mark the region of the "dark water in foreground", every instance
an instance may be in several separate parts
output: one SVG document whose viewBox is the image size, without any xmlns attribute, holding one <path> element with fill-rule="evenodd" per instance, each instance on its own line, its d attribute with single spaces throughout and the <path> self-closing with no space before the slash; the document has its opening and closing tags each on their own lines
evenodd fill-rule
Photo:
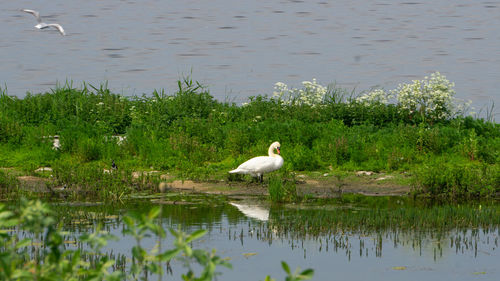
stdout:
<svg viewBox="0 0 500 281">
<path fill-rule="evenodd" d="M 313 280 L 499 280 L 500 276 L 498 243 L 500 232 L 498 226 L 485 226 L 477 228 L 436 227 L 411 229 L 403 225 L 385 225 L 381 220 L 378 227 L 373 226 L 374 220 L 368 218 L 376 209 L 355 204 L 328 206 L 305 206 L 271 207 L 264 201 L 237 201 L 238 206 L 214 201 L 209 204 L 163 205 L 163 216 L 160 222 L 165 228 L 181 226 L 184 231 L 191 232 L 201 228 L 208 230 L 208 234 L 193 244 L 193 248 L 216 249 L 219 256 L 228 258 L 234 269 L 219 268 L 222 273 L 218 280 L 262 280 L 268 274 L 280 281 L 285 278 L 279 262 L 285 260 L 293 269 L 299 266 L 303 269 L 312 268 L 316 271 Z M 120 241 L 110 243 L 107 248 L 115 254 L 128 254 L 135 243 L 131 237 L 122 235 L 123 225 L 119 217 L 128 210 L 148 210 L 153 206 L 149 203 L 138 202 L 111 208 L 101 205 L 85 207 L 77 206 L 59 206 L 59 210 L 70 210 L 65 217 L 74 232 L 84 232 L 93 229 L 94 222 L 88 217 L 101 217 L 109 231 L 119 237 Z M 188 271 L 175 261 L 172 265 L 173 275 L 166 276 L 166 280 L 180 280 L 180 274 Z M 346 214 L 340 226 L 322 223 L 328 216 L 338 216 Z M 163 249 L 171 248 L 173 237 L 169 234 L 163 244 Z M 153 247 L 155 240 L 150 238 L 143 246 Z M 419 211 L 409 211 L 408 216 L 418 215 Z M 439 221 L 440 211 L 437 216 L 428 219 Z M 423 207 L 421 216 L 429 216 Z"/>
<path fill-rule="evenodd" d="M 49 2 L 27 1 L 3 1 L 0 11 L 0 83 L 7 86 L 11 95 L 24 96 L 27 91 L 39 92 L 48 90 L 58 81 L 73 80 L 76 87 L 83 81 L 98 84 L 107 80 L 112 90 L 129 95 L 147 93 L 163 88 L 170 92 L 176 89 L 176 80 L 192 72 L 194 79 L 206 84 L 216 98 L 244 102 L 248 96 L 272 92 L 274 83 L 280 81 L 299 88 L 302 81 L 315 78 L 324 85 L 335 81 L 341 86 L 360 91 L 378 85 L 390 90 L 402 83 L 439 71 L 455 82 L 458 97 L 473 100 L 477 109 L 493 101 L 500 105 L 498 86 L 500 75 L 500 1 L 433 1 L 429 0 L 413 1 L 390 0 L 384 1 L 285 1 L 281 0 L 235 1 L 222 0 L 206 1 L 151 0 L 139 1 L 67 1 L 58 0 Z M 39 10 L 45 21 L 61 23 L 68 34 L 62 37 L 54 30 L 39 31 L 33 27 L 36 22 L 31 15 L 20 12 L 22 8 Z"/>
</svg>

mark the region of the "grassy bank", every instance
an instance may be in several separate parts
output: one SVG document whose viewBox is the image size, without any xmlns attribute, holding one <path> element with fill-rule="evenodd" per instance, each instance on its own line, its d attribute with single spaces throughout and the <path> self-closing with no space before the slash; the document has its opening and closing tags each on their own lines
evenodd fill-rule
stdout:
<svg viewBox="0 0 500 281">
<path fill-rule="evenodd" d="M 500 191 L 500 127 L 498 123 L 467 117 L 457 111 L 451 112 L 451 105 L 433 106 L 433 111 L 428 110 L 430 105 L 409 104 L 399 99 L 394 103 L 387 103 L 370 93 L 362 98 L 339 88 L 318 88 L 316 83 L 305 85 L 303 91 L 285 92 L 282 87 L 277 95 L 252 97 L 247 104 L 242 105 L 214 100 L 207 90 L 189 79 L 182 80 L 176 93 L 155 92 L 147 96 L 126 97 L 112 93 L 105 87 L 96 88 L 86 85 L 81 88 L 74 88 L 68 85 L 35 95 L 29 94 L 23 99 L 13 98 L 3 91 L 0 96 L 0 167 L 15 167 L 29 174 L 40 166 L 51 166 L 56 183 L 74 186 L 77 180 L 99 191 L 105 187 L 102 170 L 110 168 L 113 159 L 120 171 L 145 170 L 157 170 L 168 171 L 180 178 L 204 180 L 230 179 L 226 173 L 251 157 L 265 154 L 271 142 L 280 140 L 285 172 L 310 171 L 330 171 L 337 172 L 363 170 L 379 172 L 406 173 L 412 176 L 415 191 L 433 196 L 472 197 L 493 196 Z M 8 177 L 0 175 L 0 184 L 3 188 L 10 183 Z M 53 138 L 59 135 L 60 149 L 53 149 Z M 116 192 L 120 193 L 118 181 L 128 182 L 127 178 L 116 177 Z M 322 99 L 306 99 L 320 94 Z"/>
</svg>

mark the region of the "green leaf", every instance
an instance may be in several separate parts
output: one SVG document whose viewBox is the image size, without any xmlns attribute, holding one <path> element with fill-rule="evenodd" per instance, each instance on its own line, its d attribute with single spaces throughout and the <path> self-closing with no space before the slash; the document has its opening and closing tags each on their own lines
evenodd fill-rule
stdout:
<svg viewBox="0 0 500 281">
<path fill-rule="evenodd" d="M 186 243 L 188 243 L 192 241 L 200 238 L 205 235 L 207 231 L 203 229 L 200 229 L 190 234 L 186 239 Z"/>
<path fill-rule="evenodd" d="M 314 270 L 312 269 L 307 269 L 305 270 L 300 273 L 299 278 L 301 278 L 301 280 L 307 280 L 312 278 L 314 274 Z"/>
<path fill-rule="evenodd" d="M 192 251 L 194 250 L 190 249 L 192 248 L 186 245 L 184 249 L 184 251 L 187 257 L 191 257 L 192 255 Z"/>
<path fill-rule="evenodd" d="M 18 269 L 16 269 L 12 274 L 11 276 L 12 280 L 17 280 L 22 279 L 29 280 L 34 277 L 32 275 L 29 271 Z"/>
<path fill-rule="evenodd" d="M 283 261 L 281 262 L 282 266 L 282 267 L 287 274 L 290 275 L 291 275 L 291 272 L 289 267 L 287 263 Z"/>
<path fill-rule="evenodd" d="M 32 241 L 31 239 L 27 238 L 26 238 L 22 240 L 17 243 L 15 247 L 17 248 L 15 249 L 19 249 L 30 245 Z"/>
<path fill-rule="evenodd" d="M 180 236 L 179 232 L 178 232 L 172 228 L 169 229 L 169 230 L 172 235 L 177 238 Z"/>
<path fill-rule="evenodd" d="M 106 269 L 110 267 L 115 264 L 115 261 L 113 260 L 109 260 L 105 262 L 102 266 L 105 270 Z"/>
<path fill-rule="evenodd" d="M 3 227 L 7 228 L 10 227 L 18 225 L 20 223 L 18 219 L 9 219 L 7 220 L 0 220 L 0 226 Z"/>
<path fill-rule="evenodd" d="M 4 212 L 0 212 L 0 221 L 2 221 L 13 216 L 13 212 L 9 211 L 2 211 Z"/>
<path fill-rule="evenodd" d="M 133 257 L 139 260 L 143 260 L 145 251 L 141 247 L 137 246 L 134 246 L 132 249 L 132 251 Z"/>
<path fill-rule="evenodd" d="M 169 250 L 159 255 L 158 254 L 158 258 L 162 261 L 168 261 L 170 260 L 179 254 L 181 250 L 179 249 L 171 249 L 173 250 Z"/>
<path fill-rule="evenodd" d="M 160 214 L 162 209 L 161 208 L 160 206 L 156 206 L 152 208 L 148 214 L 148 218 L 150 219 L 154 219 L 155 218 Z"/>
<path fill-rule="evenodd" d="M 134 220 L 129 216 L 125 216 L 124 215 L 123 220 L 128 227 L 132 228 L 134 225 Z"/>
<path fill-rule="evenodd" d="M 208 254 L 206 251 L 199 249 L 195 249 L 197 250 L 193 250 L 193 254 L 192 254 L 195 259 L 196 259 L 198 263 L 204 265 L 207 263 L 208 259 Z"/>
</svg>

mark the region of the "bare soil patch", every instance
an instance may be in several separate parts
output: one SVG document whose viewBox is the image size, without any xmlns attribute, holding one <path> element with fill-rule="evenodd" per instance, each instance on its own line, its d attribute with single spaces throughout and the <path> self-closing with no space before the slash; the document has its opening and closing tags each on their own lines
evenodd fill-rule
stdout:
<svg viewBox="0 0 500 281">
<path fill-rule="evenodd" d="M 399 196 L 408 194 L 411 190 L 410 185 L 399 184 L 394 180 L 394 176 L 390 175 L 371 173 L 355 173 L 342 179 L 332 176 L 312 176 L 298 175 L 296 184 L 297 190 L 301 195 L 310 195 L 321 198 L 337 197 L 344 193 L 353 193 L 374 196 L 392 195 Z M 260 196 L 268 194 L 267 183 L 259 183 L 243 181 L 209 181 L 175 180 L 169 175 L 161 175 L 162 182 L 160 182 L 157 190 L 164 192 L 170 191 L 200 193 L 228 195 L 253 195 Z M 21 187 L 35 191 L 43 192 L 48 190 L 47 185 L 51 179 L 35 176 L 19 175 L 12 170 L 19 180 Z M 10 171 L 9 169 L 1 168 L 5 171 Z"/>
</svg>

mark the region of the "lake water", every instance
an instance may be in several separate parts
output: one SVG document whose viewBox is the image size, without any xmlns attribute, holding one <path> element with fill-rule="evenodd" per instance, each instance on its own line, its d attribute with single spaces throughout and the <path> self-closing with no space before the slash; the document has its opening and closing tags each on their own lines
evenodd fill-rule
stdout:
<svg viewBox="0 0 500 281">
<path fill-rule="evenodd" d="M 4 1 L 0 14 L 0 83 L 7 86 L 9 94 L 21 97 L 28 91 L 37 93 L 54 87 L 56 82 L 73 81 L 74 86 L 81 86 L 83 81 L 96 85 L 108 81 L 111 90 L 128 95 L 150 94 L 154 89 L 176 90 L 176 80 L 190 74 L 209 88 L 212 95 L 221 100 L 228 99 L 239 103 L 254 95 L 272 93 L 274 83 L 280 81 L 299 88 L 302 81 L 317 78 L 318 82 L 325 85 L 334 82 L 343 87 L 360 91 L 367 90 L 374 86 L 393 89 L 400 83 L 422 78 L 438 70 L 456 84 L 457 97 L 472 100 L 477 112 L 488 103 L 500 104 L 498 85 L 500 78 L 500 1 L 435 1 L 427 0 L 411 1 L 393 0 L 360 2 L 356 1 L 291 1 L 277 0 L 236 1 L 222 0 L 202 1 L 180 0 L 108 1 L 71 1 L 55 0 L 46 2 L 32 1 Z M 61 23 L 68 36 L 60 36 L 56 30 L 36 30 L 34 17 L 19 10 L 23 8 L 39 10 L 44 21 Z"/>
<path fill-rule="evenodd" d="M 464 214 L 463 207 L 440 208 L 436 218 L 425 211 L 430 206 L 414 209 L 406 200 L 391 198 L 374 207 L 356 204 L 270 206 L 267 201 L 245 200 L 236 202 L 239 206 L 229 204 L 215 197 L 200 197 L 193 205 L 180 200 L 177 204 L 164 205 L 160 223 L 165 228 L 181 228 L 188 233 L 202 228 L 208 230 L 208 234 L 192 244 L 193 249 L 216 249 L 219 256 L 229 259 L 234 269 L 218 268 L 222 274 L 217 280 L 262 280 L 268 274 L 280 281 L 285 279 L 279 262 L 286 261 L 293 270 L 298 266 L 302 269 L 311 268 L 315 270 L 314 280 L 500 280 L 498 247 L 500 232 L 498 225 L 485 225 L 481 228 L 449 227 L 446 231 L 440 228 L 454 221 L 445 221 L 432 228 L 407 227 L 404 222 L 393 224 L 383 222 L 377 227 L 369 227 L 373 222 L 373 213 L 382 210 L 408 215 L 408 220 L 412 220 L 411 215 L 429 216 L 429 220 L 440 220 L 445 213 L 450 212 L 457 215 Z M 146 199 L 124 205 L 68 206 L 64 205 L 56 208 L 74 233 L 93 231 L 96 224 L 91 218 L 101 217 L 106 229 L 121 239 L 108 244 L 107 250 L 116 256 L 123 254 L 130 258 L 130 251 L 135 242 L 132 237 L 121 235 L 124 226 L 121 216 L 131 210 L 148 212 L 153 205 Z M 179 276 L 187 271 L 180 263 L 172 262 L 173 275 L 164 276 L 166 280 L 181 280 Z M 166 240 L 162 242 L 162 249 L 172 249 L 173 237 L 168 234 Z M 155 238 L 140 242 L 142 246 L 151 249 L 156 242 Z M 335 225 L 325 222 L 334 216 L 342 217 Z M 367 222 L 352 225 L 351 219 Z M 475 213 L 488 210 L 486 206 L 481 210 L 473 209 Z M 381 216 L 387 213 L 380 211 Z M 65 240 L 76 240 L 70 237 Z"/>
</svg>

